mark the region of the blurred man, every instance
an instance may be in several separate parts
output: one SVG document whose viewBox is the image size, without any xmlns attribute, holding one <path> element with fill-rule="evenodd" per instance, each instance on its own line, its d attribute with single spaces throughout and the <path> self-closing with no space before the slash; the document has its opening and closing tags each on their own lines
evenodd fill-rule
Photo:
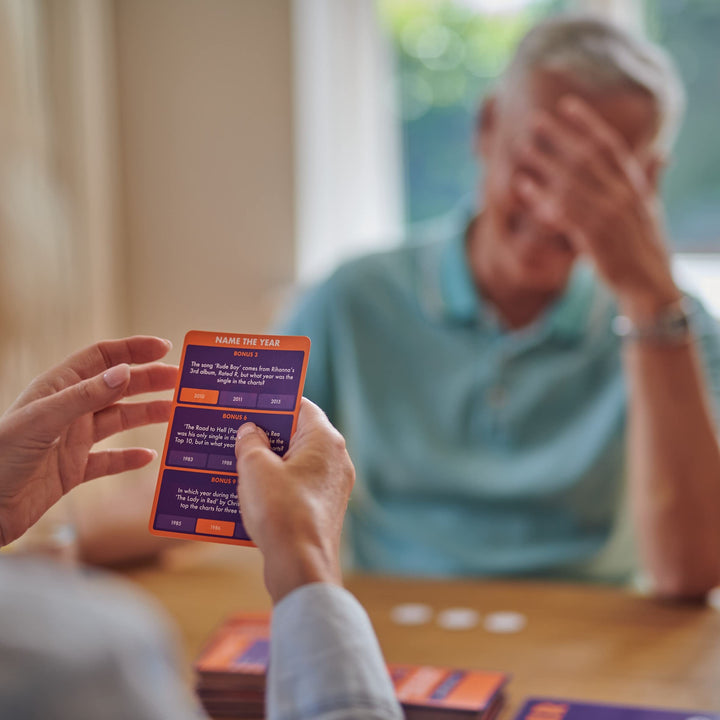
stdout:
<svg viewBox="0 0 720 720">
<path fill-rule="evenodd" d="M 265 558 L 265 581 L 274 605 L 267 696 L 268 718 L 398 720 L 403 717 L 369 619 L 355 598 L 342 588 L 339 561 L 340 533 L 355 473 L 342 438 L 319 409 L 304 399 L 298 418 L 298 427 L 282 460 L 273 453 L 266 435 L 250 422 L 239 428 L 236 446 L 239 500 L 245 525 Z M 185 690 L 166 636 L 166 624 L 136 593 L 117 582 L 87 578 L 28 560 L 0 557 L 0 717 L 21 720 L 41 717 L 47 720 L 153 720 L 201 717 Z M 0 419 L 0 547 L 22 535 L 54 503 L 80 483 L 148 464 L 157 454 L 146 448 L 92 450 L 95 443 L 128 428 L 168 420 L 171 402 L 156 399 L 133 403 L 121 402 L 128 396 L 172 388 L 178 368 L 157 362 L 170 350 L 170 343 L 159 338 L 138 336 L 100 343 L 75 354 L 37 378 Z"/>
<path fill-rule="evenodd" d="M 284 330 L 309 335 L 314 343 L 305 390 L 345 435 L 358 472 L 358 483 L 350 510 L 349 537 L 358 567 L 374 571 L 427 575 L 515 574 L 627 580 L 636 568 L 632 542 L 619 542 L 614 560 L 606 554 L 628 496 L 640 561 L 659 595 L 700 596 L 720 581 L 720 457 L 713 418 L 720 396 L 720 340 L 714 323 L 696 301 L 684 296 L 672 278 L 657 188 L 682 111 L 683 93 L 676 73 L 662 51 L 600 20 L 561 16 L 537 26 L 523 39 L 494 96 L 487 99 L 479 115 L 474 150 L 486 176 L 478 208 L 434 241 L 351 262 L 305 298 Z"/>
</svg>

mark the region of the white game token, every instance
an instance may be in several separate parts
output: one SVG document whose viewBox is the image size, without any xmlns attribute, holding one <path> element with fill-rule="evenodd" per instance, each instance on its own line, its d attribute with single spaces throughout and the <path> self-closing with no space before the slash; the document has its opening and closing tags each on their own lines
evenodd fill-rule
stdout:
<svg viewBox="0 0 720 720">
<path fill-rule="evenodd" d="M 447 630 L 465 630 L 473 628 L 478 624 L 480 617 L 479 613 L 472 609 L 468 608 L 449 608 L 440 612 L 437 617 L 437 622 L 439 626 Z"/>
<path fill-rule="evenodd" d="M 527 622 L 526 616 L 520 613 L 509 611 L 492 612 L 486 616 L 484 622 L 484 627 L 488 632 L 497 633 L 513 633 L 521 631 L 526 626 Z"/>
<path fill-rule="evenodd" d="M 418 603 L 408 603 L 394 606 L 391 611 L 391 618 L 396 624 L 403 625 L 421 625 L 430 621 L 432 617 L 433 611 L 431 607 L 427 605 Z"/>
</svg>

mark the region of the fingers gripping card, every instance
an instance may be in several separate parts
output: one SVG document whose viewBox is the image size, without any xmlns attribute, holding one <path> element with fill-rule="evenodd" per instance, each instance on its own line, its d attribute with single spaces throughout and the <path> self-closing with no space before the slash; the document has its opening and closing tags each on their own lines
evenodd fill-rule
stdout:
<svg viewBox="0 0 720 720">
<path fill-rule="evenodd" d="M 273 451 L 282 456 L 288 448 L 290 438 L 296 427 L 311 342 L 305 337 L 226 334 L 192 331 L 186 335 L 171 417 L 168 427 L 150 522 L 150 532 L 157 535 L 243 545 L 253 545 L 243 526 L 238 504 L 235 453 L 235 439 L 238 428 L 245 422 L 253 422 L 267 434 Z"/>
</svg>

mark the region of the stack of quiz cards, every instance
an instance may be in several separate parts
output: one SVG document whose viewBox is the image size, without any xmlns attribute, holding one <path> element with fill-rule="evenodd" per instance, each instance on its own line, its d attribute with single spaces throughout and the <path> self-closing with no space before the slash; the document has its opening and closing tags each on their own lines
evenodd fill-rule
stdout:
<svg viewBox="0 0 720 720">
<path fill-rule="evenodd" d="M 504 702 L 502 691 L 508 678 L 504 673 L 442 668 L 432 666 L 392 665 L 388 667 L 398 698 L 402 705 L 407 720 L 439 720 L 446 718 L 456 720 L 491 720 L 496 717 Z"/>
<path fill-rule="evenodd" d="M 269 660 L 269 616 L 244 614 L 231 617 L 214 635 L 195 664 L 197 676 L 197 693 L 210 717 L 227 719 L 263 717 L 264 703 L 265 675 Z M 390 665 L 388 669 L 407 720 L 439 720 L 444 717 L 459 720 L 492 720 L 503 705 L 502 691 L 508 678 L 504 673 L 451 669 L 428 666 Z"/>
<path fill-rule="evenodd" d="M 264 718 L 264 696 L 269 655 L 270 616 L 266 614 L 243 614 L 231 617 L 210 640 L 195 665 L 197 676 L 197 693 L 210 717 L 227 718 Z"/>
<path fill-rule="evenodd" d="M 542 698 L 533 698 L 527 700 L 522 708 L 516 716 L 515 720 L 720 720 L 720 714 L 692 711 L 680 711 L 655 708 L 586 703 L 556 699 Z"/>
<path fill-rule="evenodd" d="M 245 335 L 192 331 L 186 335 L 171 417 L 168 429 L 150 522 L 150 532 L 158 535 L 243 545 L 252 545 L 243 526 L 237 500 L 235 450 L 235 440 L 238 428 L 245 422 L 253 422 L 267 433 L 272 451 L 284 456 L 297 423 L 311 340 L 305 337 Z"/>
</svg>

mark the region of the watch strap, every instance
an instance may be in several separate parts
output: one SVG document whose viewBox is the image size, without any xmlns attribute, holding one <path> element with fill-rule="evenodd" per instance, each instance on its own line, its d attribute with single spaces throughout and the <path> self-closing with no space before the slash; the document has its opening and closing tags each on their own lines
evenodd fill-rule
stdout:
<svg viewBox="0 0 720 720">
<path fill-rule="evenodd" d="M 613 319 L 612 328 L 614 333 L 623 340 L 655 343 L 662 344 L 680 344 L 686 341 L 692 334 L 692 312 L 683 299 L 663 308 L 653 320 L 642 324 L 637 324 L 627 316 L 619 315 Z"/>
</svg>

